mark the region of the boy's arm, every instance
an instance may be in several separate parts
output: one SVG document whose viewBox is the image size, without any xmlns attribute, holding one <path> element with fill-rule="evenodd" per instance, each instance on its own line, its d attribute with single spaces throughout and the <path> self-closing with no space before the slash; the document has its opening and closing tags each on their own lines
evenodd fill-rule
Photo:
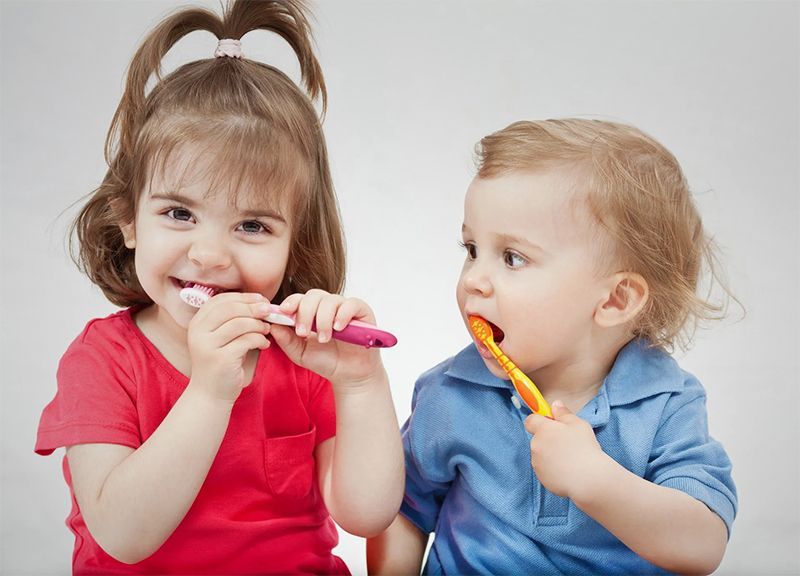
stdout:
<svg viewBox="0 0 800 576">
<path fill-rule="evenodd" d="M 112 444 L 84 444 L 67 447 L 67 455 L 75 496 L 90 532 L 99 545 L 112 557 L 127 564 L 139 562 L 154 553 L 172 533 L 190 508 L 205 479 L 227 429 L 232 405 L 197 393 L 190 386 L 178 400 L 163 422 L 138 449 Z"/>
<path fill-rule="evenodd" d="M 723 557 L 727 543 L 727 529 L 722 519 L 702 502 L 679 490 L 655 484 L 632 473 L 603 453 L 594 469 L 589 482 L 571 498 L 577 507 L 601 524 L 641 557 L 669 571 L 684 574 L 709 574 L 717 568 Z"/>
<path fill-rule="evenodd" d="M 421 572 L 422 562 L 428 539 L 428 535 L 422 532 L 402 514 L 398 514 L 388 529 L 381 534 L 367 541 L 367 574 L 382 575 L 417 575 Z"/>
<path fill-rule="evenodd" d="M 696 574 L 712 573 L 721 562 L 727 543 L 727 528 L 722 519 L 702 502 L 679 490 L 653 483 L 632 473 L 603 452 L 590 425 L 561 405 L 553 403 L 554 421 L 538 415 L 529 416 L 524 427 L 535 436 L 531 442 L 531 463 L 541 483 L 554 494 L 569 498 L 584 512 L 600 523 L 636 553 L 656 565 L 672 572 Z"/>
<path fill-rule="evenodd" d="M 331 516 L 343 529 L 358 536 L 369 537 L 378 534 L 388 526 L 397 513 L 403 497 L 404 471 L 402 446 L 388 380 L 385 372 L 382 368 L 375 376 L 357 386 L 334 386 L 336 413 L 336 436 L 322 442 L 315 451 L 320 489 Z"/>
</svg>

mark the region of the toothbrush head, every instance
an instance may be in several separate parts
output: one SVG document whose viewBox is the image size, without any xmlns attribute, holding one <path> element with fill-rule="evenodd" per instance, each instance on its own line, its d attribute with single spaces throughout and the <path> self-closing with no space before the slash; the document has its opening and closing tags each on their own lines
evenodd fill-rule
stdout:
<svg viewBox="0 0 800 576">
<path fill-rule="evenodd" d="M 469 326 L 476 339 L 480 341 L 490 352 L 501 368 L 505 371 L 517 392 L 533 413 L 537 413 L 550 418 L 554 417 L 548 403 L 532 380 L 518 368 L 516 364 L 503 352 L 495 342 L 492 326 L 489 322 L 478 316 L 468 316 Z M 502 340 L 502 335 L 498 338 Z"/>
<path fill-rule="evenodd" d="M 196 308 L 200 307 L 208 301 L 215 293 L 215 289 L 199 284 L 190 284 L 182 289 L 179 294 L 180 298 L 186 303 Z"/>
<path fill-rule="evenodd" d="M 494 341 L 492 329 L 488 322 L 479 316 L 468 316 L 470 329 L 477 339 L 482 342 Z"/>
</svg>

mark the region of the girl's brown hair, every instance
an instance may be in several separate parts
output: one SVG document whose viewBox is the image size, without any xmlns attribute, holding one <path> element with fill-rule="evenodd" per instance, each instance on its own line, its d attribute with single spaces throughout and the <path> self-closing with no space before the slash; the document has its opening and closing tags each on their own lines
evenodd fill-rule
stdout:
<svg viewBox="0 0 800 576">
<path fill-rule="evenodd" d="M 69 233 L 79 241 L 72 258 L 114 305 L 127 306 L 152 302 L 139 284 L 134 267 L 134 252 L 125 247 L 120 225 L 134 222 L 138 200 L 156 170 L 161 170 L 173 158 L 186 152 L 212 159 L 204 169 L 213 179 L 212 190 L 224 181 L 230 192 L 247 189 L 277 202 L 289 211 L 293 238 L 284 282 L 275 298 L 278 302 L 291 292 L 304 292 L 314 287 L 337 293 L 343 289 L 345 266 L 344 241 L 320 120 L 311 101 L 321 97 L 323 114 L 327 100 L 323 76 L 313 50 L 307 8 L 302 0 L 235 0 L 224 7 L 222 16 L 201 8 L 185 8 L 164 19 L 144 40 L 130 63 L 124 94 L 113 118 L 106 141 L 107 174 L 74 221 Z M 238 39 L 256 29 L 272 31 L 287 41 L 298 57 L 305 94 L 283 72 L 263 63 L 229 57 L 211 58 L 187 63 L 162 79 L 161 61 L 175 43 L 192 31 L 207 30 L 219 39 Z M 147 84 L 154 79 L 155 85 L 148 91 Z"/>
<path fill-rule="evenodd" d="M 642 275 L 649 285 L 650 295 L 645 307 L 635 321 L 634 333 L 655 347 L 671 348 L 676 344 L 687 349 L 699 320 L 722 317 L 724 308 L 697 294 L 702 268 L 707 267 L 713 280 L 730 296 L 728 289 L 719 277 L 715 245 L 705 232 L 681 168 L 673 155 L 661 144 L 635 127 L 603 120 L 568 119 L 517 122 L 482 139 L 476 147 L 476 160 L 479 178 L 489 178 L 515 170 L 536 170 L 567 166 L 586 179 L 581 181 L 591 213 L 611 240 L 613 264 Z"/>
</svg>

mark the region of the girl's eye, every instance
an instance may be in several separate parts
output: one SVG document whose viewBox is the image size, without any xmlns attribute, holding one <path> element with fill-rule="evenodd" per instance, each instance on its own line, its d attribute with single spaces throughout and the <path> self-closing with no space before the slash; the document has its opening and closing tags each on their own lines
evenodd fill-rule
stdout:
<svg viewBox="0 0 800 576">
<path fill-rule="evenodd" d="M 269 232 L 269 229 L 265 225 L 260 222 L 256 221 L 244 221 L 239 227 L 239 229 L 247 234 L 258 234 L 264 232 Z"/>
<path fill-rule="evenodd" d="M 184 208 L 172 208 L 166 212 L 167 216 L 175 220 L 182 221 L 187 221 L 191 220 L 192 216 L 191 212 Z"/>
<path fill-rule="evenodd" d="M 519 254 L 509 250 L 504 251 L 504 264 L 510 268 L 518 268 L 523 266 L 527 263 L 526 259 Z"/>
<path fill-rule="evenodd" d="M 477 248 L 474 243 L 470 242 L 459 242 L 459 245 L 466 250 L 467 254 L 467 258 L 470 260 L 474 260 L 477 255 Z"/>
</svg>

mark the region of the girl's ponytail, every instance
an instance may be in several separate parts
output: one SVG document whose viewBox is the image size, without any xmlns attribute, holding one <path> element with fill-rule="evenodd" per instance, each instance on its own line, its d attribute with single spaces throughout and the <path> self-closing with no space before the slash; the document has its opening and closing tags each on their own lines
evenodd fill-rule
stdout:
<svg viewBox="0 0 800 576">
<path fill-rule="evenodd" d="M 323 114 L 327 105 L 327 93 L 321 68 L 313 50 L 311 28 L 305 13 L 309 10 L 302 0 L 239 0 L 226 6 L 222 19 L 216 13 L 200 8 L 184 9 L 168 17 L 149 33 L 133 57 L 128 72 L 123 96 L 113 118 L 105 146 L 106 162 L 112 167 L 116 153 L 129 156 L 133 148 L 138 130 L 146 118 L 145 111 L 147 84 L 152 76 L 161 81 L 161 64 L 166 54 L 181 39 L 193 31 L 204 30 L 216 36 L 218 40 L 229 39 L 241 40 L 246 33 L 259 29 L 273 32 L 281 36 L 293 49 L 300 63 L 301 81 L 311 100 L 321 99 Z"/>
<path fill-rule="evenodd" d="M 321 68 L 313 50 L 311 27 L 305 14 L 311 12 L 303 0 L 240 0 L 227 7 L 222 24 L 222 35 L 218 35 L 218 39 L 229 38 L 240 40 L 248 32 L 259 29 L 273 32 L 281 36 L 293 49 L 298 59 L 300 66 L 302 84 L 311 100 L 321 98 L 323 112 L 327 104 L 327 94 Z"/>
</svg>

